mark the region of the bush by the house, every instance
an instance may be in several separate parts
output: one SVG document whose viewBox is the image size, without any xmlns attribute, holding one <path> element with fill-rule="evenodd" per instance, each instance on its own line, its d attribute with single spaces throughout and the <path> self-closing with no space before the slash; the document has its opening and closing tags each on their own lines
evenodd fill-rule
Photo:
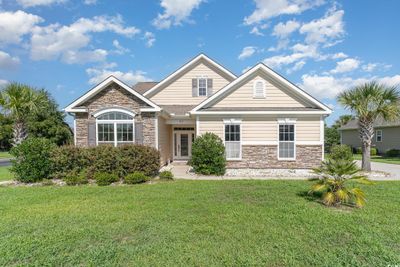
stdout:
<svg viewBox="0 0 400 267">
<path fill-rule="evenodd" d="M 10 153 L 14 158 L 12 161 L 13 167 L 12 165 L 11 171 L 15 174 L 15 178 L 19 181 L 28 183 L 29 182 L 35 182 L 39 181 L 43 179 L 48 179 L 52 172 L 51 151 L 56 147 L 53 143 L 47 139 L 41 138 L 28 138 L 19 145 L 11 149 Z"/>
<path fill-rule="evenodd" d="M 54 149 L 51 153 L 51 158 L 53 165 L 53 175 L 52 173 L 53 178 L 64 179 L 68 175 L 72 173 L 79 173 L 83 171 L 88 165 L 88 160 L 84 148 L 73 146 L 61 146 L 63 147 L 58 147 Z"/>
<path fill-rule="evenodd" d="M 370 150 L 370 155 L 372 156 L 376 156 L 378 154 L 378 150 L 374 147 L 371 147 Z M 357 147 L 355 150 L 355 154 L 362 154 L 362 149 L 361 147 Z"/>
<path fill-rule="evenodd" d="M 139 171 L 136 171 L 132 173 L 125 176 L 124 180 L 126 184 L 134 184 L 143 183 L 150 179 L 144 173 Z"/>
<path fill-rule="evenodd" d="M 87 173 L 83 171 L 77 172 L 79 171 L 72 171 L 63 178 L 64 182 L 68 185 L 79 185 L 86 184 L 88 183 L 88 179 L 86 174 Z"/>
<path fill-rule="evenodd" d="M 353 160 L 353 156 L 352 151 L 350 147 L 346 145 L 335 145 L 331 148 L 331 152 L 329 156 L 331 159 L 338 160 L 342 159 L 345 160 Z"/>
<path fill-rule="evenodd" d="M 120 161 L 119 163 L 121 171 L 121 178 L 128 174 L 132 173 L 136 171 L 141 171 L 147 176 L 153 177 L 157 174 L 160 167 L 160 157 L 159 153 L 155 148 L 147 146 L 139 145 L 125 145 L 118 148 L 120 155 Z"/>
<path fill-rule="evenodd" d="M 111 184 L 115 182 L 119 181 L 118 175 L 114 173 L 101 172 L 97 172 L 93 174 L 93 176 L 96 181 L 97 185 L 102 186 L 110 185 Z"/>
<path fill-rule="evenodd" d="M 159 175 L 160 179 L 165 180 L 173 180 L 174 177 L 172 172 L 170 171 L 163 171 L 159 173 Z"/>
<path fill-rule="evenodd" d="M 121 163 L 120 149 L 110 145 L 102 145 L 100 146 L 87 148 L 83 149 L 88 162 L 87 170 L 87 174 L 89 179 L 94 179 L 94 173 L 98 172 L 99 173 L 114 173 L 121 177 L 122 177 Z"/>
<path fill-rule="evenodd" d="M 386 151 L 385 156 L 388 157 L 400 157 L 400 150 L 398 149 L 389 149 L 391 150 Z"/>
<path fill-rule="evenodd" d="M 192 157 L 190 163 L 196 173 L 208 175 L 223 175 L 225 172 L 226 163 L 225 154 L 225 149 L 224 145 L 222 141 L 216 134 L 212 133 L 207 133 L 203 135 L 198 137 L 194 141 L 192 145 Z"/>
</svg>

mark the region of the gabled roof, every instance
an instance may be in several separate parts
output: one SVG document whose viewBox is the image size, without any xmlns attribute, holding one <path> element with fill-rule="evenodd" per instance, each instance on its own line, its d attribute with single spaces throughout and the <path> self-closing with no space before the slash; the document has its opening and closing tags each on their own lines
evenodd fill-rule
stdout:
<svg viewBox="0 0 400 267">
<path fill-rule="evenodd" d="M 316 105 L 320 110 L 293 111 L 293 113 L 299 112 L 310 113 L 314 113 L 329 114 L 333 111 L 328 107 L 283 77 L 262 63 L 259 63 L 220 90 L 202 102 L 191 111 L 191 114 L 204 113 L 209 113 L 213 111 L 207 111 L 206 108 L 207 108 L 218 100 L 222 98 L 235 88 L 235 86 L 250 76 L 258 71 L 262 71 L 267 75 L 272 78 L 278 83 L 290 89 L 302 98 Z M 278 113 L 283 111 L 258 111 L 266 114 L 269 113 Z M 287 109 L 290 111 L 290 108 Z"/>
<path fill-rule="evenodd" d="M 387 127 L 400 127 L 400 119 L 397 119 L 392 121 L 388 121 L 384 120 L 381 116 L 374 121 L 373 126 L 374 128 Z M 352 119 L 346 124 L 340 127 L 339 130 L 352 130 L 357 129 L 359 128 L 358 123 L 358 119 Z"/>
<path fill-rule="evenodd" d="M 194 58 L 177 70 L 168 76 L 160 82 L 155 86 L 143 94 L 145 96 L 149 96 L 157 92 L 164 85 L 189 69 L 194 65 L 203 60 L 215 67 L 223 73 L 232 80 L 236 79 L 238 77 L 237 76 L 225 68 L 221 65 L 204 54 L 200 54 Z"/>
<path fill-rule="evenodd" d="M 100 83 L 84 94 L 84 95 L 77 99 L 65 108 L 64 111 L 69 112 L 87 112 L 86 108 L 77 108 L 81 104 L 83 103 L 111 84 L 114 83 L 118 84 L 120 87 L 126 90 L 133 95 L 137 97 L 144 102 L 150 106 L 151 108 L 145 110 L 148 111 L 160 111 L 161 109 L 160 107 L 142 95 L 131 88 L 126 84 L 115 77 L 114 76 L 110 76 Z"/>
<path fill-rule="evenodd" d="M 145 93 L 156 85 L 158 84 L 158 82 L 150 81 L 146 82 L 139 82 L 135 84 L 132 88 L 137 92 L 143 95 Z"/>
</svg>

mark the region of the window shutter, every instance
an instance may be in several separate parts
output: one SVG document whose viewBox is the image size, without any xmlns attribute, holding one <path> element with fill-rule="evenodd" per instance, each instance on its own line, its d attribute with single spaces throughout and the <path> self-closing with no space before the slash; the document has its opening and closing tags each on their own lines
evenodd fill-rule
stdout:
<svg viewBox="0 0 400 267">
<path fill-rule="evenodd" d="M 207 96 L 211 96 L 213 93 L 213 79 L 207 79 Z"/>
<path fill-rule="evenodd" d="M 135 143 L 138 144 L 143 144 L 143 123 L 141 122 L 135 122 Z"/>
<path fill-rule="evenodd" d="M 88 145 L 91 146 L 96 146 L 96 123 L 94 122 L 89 122 L 88 125 Z"/>
<path fill-rule="evenodd" d="M 197 79 L 192 79 L 192 97 L 197 97 L 198 95 Z"/>
</svg>

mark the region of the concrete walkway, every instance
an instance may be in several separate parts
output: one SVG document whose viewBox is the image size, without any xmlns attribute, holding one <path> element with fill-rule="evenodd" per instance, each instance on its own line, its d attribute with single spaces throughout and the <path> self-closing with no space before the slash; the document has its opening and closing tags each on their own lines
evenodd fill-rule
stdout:
<svg viewBox="0 0 400 267">
<path fill-rule="evenodd" d="M 394 164 L 383 163 L 377 162 L 371 162 L 371 169 L 376 172 L 381 172 L 386 174 L 386 177 L 381 179 L 376 179 L 379 180 L 399 180 L 400 182 L 400 165 Z M 357 161 L 358 165 L 361 166 L 361 161 Z"/>
<path fill-rule="evenodd" d="M 12 159 L 0 159 L 0 167 L 5 166 L 11 166 L 11 161 L 10 160 Z"/>
</svg>

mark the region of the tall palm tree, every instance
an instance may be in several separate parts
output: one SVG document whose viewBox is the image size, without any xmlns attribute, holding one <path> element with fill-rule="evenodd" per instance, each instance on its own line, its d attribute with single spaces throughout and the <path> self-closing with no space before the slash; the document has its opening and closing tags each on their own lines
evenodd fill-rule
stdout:
<svg viewBox="0 0 400 267">
<path fill-rule="evenodd" d="M 352 88 L 339 94 L 338 101 L 340 103 L 346 108 L 352 111 L 355 116 L 358 120 L 359 131 L 362 147 L 362 169 L 369 172 L 371 169 L 370 156 L 370 150 L 374 132 L 373 124 L 376 119 L 380 117 L 388 121 L 398 119 L 400 116 L 400 92 L 398 91 L 396 86 L 387 86 L 374 81 L 372 81 Z"/>
<path fill-rule="evenodd" d="M 23 84 L 17 83 L 9 83 L 4 89 L 0 91 L 0 106 L 2 111 L 6 114 L 11 116 L 14 122 L 13 127 L 13 138 L 12 142 L 14 146 L 20 144 L 27 136 L 27 132 L 26 119 L 30 114 L 40 112 L 46 105 L 46 98 L 43 91 L 38 91 L 33 88 Z"/>
</svg>

